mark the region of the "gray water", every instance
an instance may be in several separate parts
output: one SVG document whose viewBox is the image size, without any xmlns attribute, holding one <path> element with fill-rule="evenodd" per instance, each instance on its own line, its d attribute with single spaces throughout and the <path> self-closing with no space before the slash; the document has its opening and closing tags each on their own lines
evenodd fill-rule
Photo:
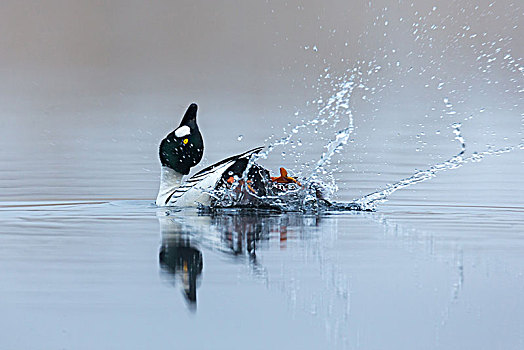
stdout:
<svg viewBox="0 0 524 350">
<path fill-rule="evenodd" d="M 113 2 L 105 4 L 48 2 L 44 5 L 8 1 L 0 12 L 0 224 L 0 349 L 228 348 L 373 349 L 524 349 L 524 209 L 522 63 L 523 8 L 515 1 L 456 4 L 366 2 L 361 4 L 301 2 L 247 4 L 231 2 L 145 3 Z M 261 163 L 276 174 L 280 165 L 303 177 L 314 175 L 338 188 L 332 198 L 343 203 L 361 199 L 374 192 L 382 194 L 374 212 L 279 213 L 157 208 L 153 205 L 159 181 L 158 143 L 177 125 L 189 102 L 199 103 L 199 124 L 206 144 L 202 166 L 259 145 L 276 145 Z M 339 130 L 347 130 L 338 150 L 315 171 Z M 356 82 L 350 93 L 341 94 L 347 81 Z M 325 109 L 332 97 L 336 103 Z"/>
</svg>

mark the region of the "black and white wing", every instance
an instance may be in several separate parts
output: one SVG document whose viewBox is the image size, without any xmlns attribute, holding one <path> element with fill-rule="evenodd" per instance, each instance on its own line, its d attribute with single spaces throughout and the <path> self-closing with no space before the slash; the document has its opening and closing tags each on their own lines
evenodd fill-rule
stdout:
<svg viewBox="0 0 524 350">
<path fill-rule="evenodd" d="M 165 205 L 188 206 L 194 206 L 200 203 L 205 204 L 209 201 L 210 197 L 208 193 L 215 188 L 215 186 L 222 177 L 227 169 L 240 160 L 248 160 L 255 154 L 259 153 L 264 147 L 258 147 L 243 153 L 227 158 L 203 169 L 192 176 L 179 187 L 174 190 L 165 200 Z"/>
</svg>

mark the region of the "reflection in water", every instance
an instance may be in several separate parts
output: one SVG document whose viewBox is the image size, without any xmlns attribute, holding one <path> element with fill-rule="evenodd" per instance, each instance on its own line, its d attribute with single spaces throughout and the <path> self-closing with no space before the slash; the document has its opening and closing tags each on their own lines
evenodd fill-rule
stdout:
<svg viewBox="0 0 524 350">
<path fill-rule="evenodd" d="M 360 313 L 358 303 L 370 302 L 368 296 L 360 290 L 373 287 L 376 280 L 373 274 L 398 273 L 393 269 L 376 267 L 384 260 L 399 261 L 408 253 L 410 261 L 424 261 L 428 254 L 436 260 L 450 262 L 452 275 L 458 267 L 459 279 L 453 286 L 452 298 L 443 304 L 442 315 L 436 335 L 446 326 L 450 314 L 459 298 L 464 276 L 461 254 L 452 259 L 446 255 L 442 257 L 433 251 L 433 240 L 419 239 L 424 233 L 404 227 L 378 213 L 352 213 L 355 226 L 345 217 L 346 224 L 342 227 L 336 216 L 321 216 L 292 213 L 276 214 L 226 210 L 210 213 L 163 208 L 156 211 L 160 222 L 162 241 L 159 256 L 160 267 L 172 281 L 182 286 L 190 310 L 196 310 L 197 290 L 201 281 L 205 255 L 211 252 L 218 253 L 232 263 L 247 267 L 247 276 L 261 282 L 269 289 L 279 291 L 283 294 L 292 313 L 300 312 L 313 316 L 325 330 L 327 337 L 338 347 L 345 347 L 353 340 L 358 339 L 359 325 L 351 323 L 353 319 L 368 319 Z M 422 289 L 424 281 L 417 280 L 417 276 L 401 271 L 398 277 L 409 288 L 416 281 Z M 376 256 L 368 256 L 366 248 L 371 244 L 378 244 Z M 356 311 L 352 311 L 352 290 L 356 290 Z M 429 245 L 426 249 L 419 249 L 418 244 Z M 388 286 L 388 279 L 384 276 L 384 286 Z M 379 293 L 377 303 L 381 301 L 383 296 Z M 388 287 L 395 291 L 396 285 Z M 397 250 L 390 247 L 402 248 Z"/>
<path fill-rule="evenodd" d="M 170 274 L 175 278 L 179 276 L 181 279 L 186 298 L 191 303 L 196 303 L 196 295 L 197 281 L 202 271 L 203 265 L 202 253 L 197 249 L 191 245 L 191 241 L 189 237 L 183 233 L 175 233 L 171 235 L 165 235 L 160 249 L 159 258 L 159 262 L 162 269 Z"/>
<path fill-rule="evenodd" d="M 164 208 L 158 212 L 162 239 L 162 244 L 159 254 L 159 264 L 163 271 L 167 272 L 175 283 L 180 279 L 184 290 L 185 296 L 191 308 L 196 308 L 197 295 L 196 291 L 200 281 L 200 277 L 203 267 L 203 256 L 200 247 L 220 252 L 235 259 L 240 259 L 247 264 L 254 275 L 260 278 L 265 278 L 267 274 L 263 266 L 258 263 L 256 253 L 257 246 L 260 242 L 279 241 L 281 248 L 285 247 L 289 229 L 303 237 L 305 228 L 318 226 L 320 217 L 297 215 L 271 215 L 267 213 L 251 211 L 247 212 L 241 212 L 225 210 L 218 213 L 201 213 L 197 216 L 193 215 L 187 216 L 176 210 Z"/>
<path fill-rule="evenodd" d="M 191 236 L 191 231 L 186 228 L 181 224 L 166 217 L 160 217 L 160 224 L 162 239 L 162 243 L 159 254 L 159 263 L 162 270 L 168 274 L 173 282 L 179 280 L 182 285 L 186 299 L 189 303 L 190 308 L 194 309 L 196 307 L 197 295 L 196 291 L 200 281 L 199 280 L 203 267 L 203 259 L 201 251 L 198 249 Z"/>
<path fill-rule="evenodd" d="M 216 227 L 221 233 L 221 239 L 225 248 L 226 246 L 233 255 L 246 255 L 254 261 L 256 260 L 256 245 L 258 240 L 269 238 L 269 232 L 268 227 L 264 226 L 261 221 L 254 216 L 226 216 L 222 217 L 218 216 L 212 216 L 212 225 Z"/>
</svg>

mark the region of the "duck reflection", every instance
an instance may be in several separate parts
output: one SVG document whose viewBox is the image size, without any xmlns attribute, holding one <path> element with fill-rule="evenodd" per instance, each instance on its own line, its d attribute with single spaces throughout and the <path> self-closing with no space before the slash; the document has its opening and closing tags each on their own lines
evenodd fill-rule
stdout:
<svg viewBox="0 0 524 350">
<path fill-rule="evenodd" d="M 199 278 L 202 272 L 203 266 L 203 262 L 202 253 L 192 241 L 190 233 L 183 230 L 183 225 L 167 218 L 160 218 L 160 223 L 162 238 L 162 243 L 159 254 L 159 264 L 161 268 L 174 283 L 180 282 L 182 286 L 185 297 L 191 308 L 196 307 L 197 294 L 196 291 L 199 284 Z"/>
<path fill-rule="evenodd" d="M 284 249 L 288 236 L 288 227 L 296 228 L 299 233 L 303 227 L 318 225 L 319 217 L 314 217 L 279 215 L 262 215 L 258 213 L 217 212 L 211 213 L 200 212 L 189 215 L 173 209 L 162 209 L 157 212 L 160 223 L 162 242 L 159 253 L 159 264 L 161 269 L 175 285 L 180 282 L 190 309 L 196 309 L 197 293 L 203 268 L 203 255 L 200 249 L 218 251 L 248 265 L 255 276 L 265 277 L 265 269 L 258 263 L 256 254 L 257 248 L 261 243 L 273 240 L 280 242 L 280 247 Z"/>
<path fill-rule="evenodd" d="M 256 259 L 256 243 L 262 239 L 269 239 L 268 229 L 262 224 L 261 220 L 253 216 L 248 217 L 240 216 L 226 216 L 222 217 L 214 216 L 212 220 L 215 226 L 220 227 L 221 235 L 221 241 L 224 246 L 228 248 L 230 253 L 234 255 L 246 255 L 252 259 Z"/>
<path fill-rule="evenodd" d="M 196 248 L 192 246 L 190 239 L 181 235 L 163 241 L 159 255 L 159 259 L 160 267 L 174 277 L 180 276 L 185 295 L 188 301 L 192 303 L 196 303 L 196 295 L 197 281 L 202 271 L 203 266 L 202 253 Z"/>
</svg>

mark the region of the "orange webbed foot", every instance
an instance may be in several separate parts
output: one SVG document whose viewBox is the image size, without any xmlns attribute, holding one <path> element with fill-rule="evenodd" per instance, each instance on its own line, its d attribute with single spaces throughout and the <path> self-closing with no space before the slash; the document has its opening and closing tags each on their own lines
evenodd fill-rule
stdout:
<svg viewBox="0 0 524 350">
<path fill-rule="evenodd" d="M 300 186 L 302 186 L 301 183 L 292 177 L 288 176 L 287 170 L 285 168 L 281 167 L 280 170 L 280 176 L 278 177 L 271 177 L 271 179 L 273 182 L 286 184 L 289 183 L 295 183 Z"/>
</svg>

